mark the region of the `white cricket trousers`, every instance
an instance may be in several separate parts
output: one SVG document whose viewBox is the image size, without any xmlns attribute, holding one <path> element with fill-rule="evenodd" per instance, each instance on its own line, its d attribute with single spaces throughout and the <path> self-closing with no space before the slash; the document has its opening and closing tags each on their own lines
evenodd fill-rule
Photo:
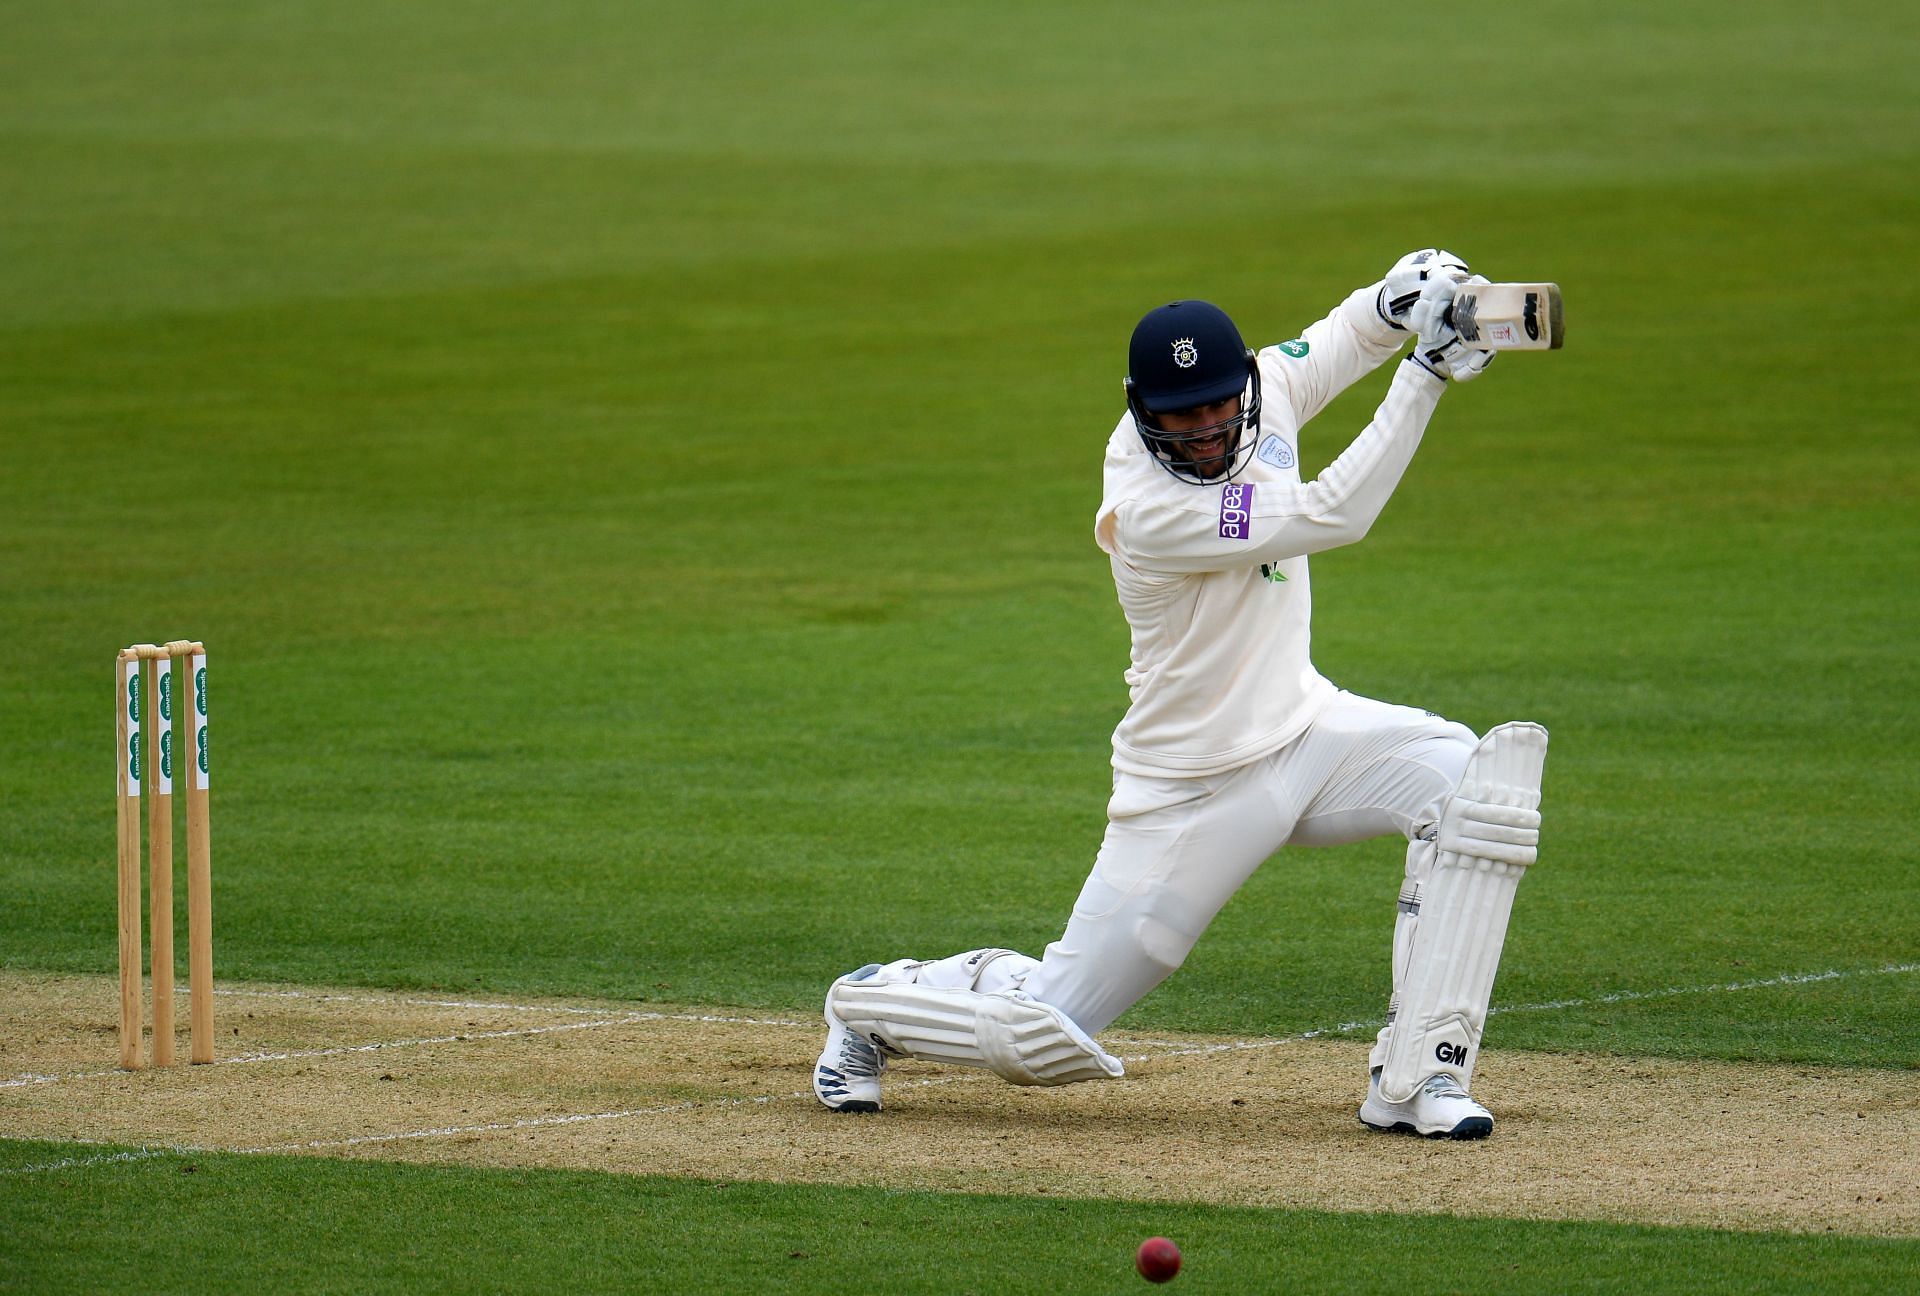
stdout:
<svg viewBox="0 0 1920 1296">
<path fill-rule="evenodd" d="M 1151 778 L 1116 772 L 1105 840 L 1063 933 L 1037 961 L 1011 951 L 972 951 L 933 963 L 893 965 L 920 983 L 992 992 L 1018 986 L 1037 999 L 1060 1009 L 1089 1034 L 1099 1032 L 1177 969 L 1216 914 L 1262 863 L 1284 845 L 1328 846 L 1399 833 L 1410 842 L 1392 967 L 1396 990 L 1410 942 L 1410 917 L 1436 849 L 1421 836 L 1435 825 L 1478 740 L 1469 728 L 1415 708 L 1376 701 L 1340 691 L 1305 732 L 1286 747 L 1228 773 L 1198 778 Z"/>
</svg>

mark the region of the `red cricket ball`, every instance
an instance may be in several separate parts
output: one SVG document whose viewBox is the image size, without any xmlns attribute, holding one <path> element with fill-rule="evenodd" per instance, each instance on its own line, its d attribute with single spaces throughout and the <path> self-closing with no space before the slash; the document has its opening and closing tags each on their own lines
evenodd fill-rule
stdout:
<svg viewBox="0 0 1920 1296">
<path fill-rule="evenodd" d="M 1136 1267 L 1141 1276 L 1149 1281 L 1159 1283 L 1171 1280 L 1179 1271 L 1182 1260 L 1181 1251 L 1172 1241 L 1164 1237 L 1150 1237 L 1141 1244 L 1136 1255 Z"/>
</svg>

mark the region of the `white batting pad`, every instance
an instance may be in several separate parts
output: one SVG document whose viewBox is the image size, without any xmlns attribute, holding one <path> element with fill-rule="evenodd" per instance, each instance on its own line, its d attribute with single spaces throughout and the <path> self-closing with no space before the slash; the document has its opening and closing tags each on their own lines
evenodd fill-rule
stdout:
<svg viewBox="0 0 1920 1296">
<path fill-rule="evenodd" d="M 876 979 L 837 982 L 828 995 L 828 1007 L 848 1029 L 877 1042 L 887 1051 L 922 1060 L 986 1068 L 1013 1084 L 1050 1086 L 1123 1075 L 1123 1063 L 1104 1050 L 1060 1012 L 1017 991 L 986 994 L 964 989 L 946 989 L 901 982 L 881 983 Z"/>
<path fill-rule="evenodd" d="M 1391 1103 L 1407 1103 L 1424 1079 L 1445 1070 L 1469 1088 L 1517 884 L 1537 856 L 1540 794 L 1548 736 L 1543 726 L 1516 721 L 1491 729 L 1470 757 L 1459 785 L 1443 812 L 1438 832 L 1438 853 L 1420 909 L 1380 1080 L 1380 1094 Z"/>
</svg>

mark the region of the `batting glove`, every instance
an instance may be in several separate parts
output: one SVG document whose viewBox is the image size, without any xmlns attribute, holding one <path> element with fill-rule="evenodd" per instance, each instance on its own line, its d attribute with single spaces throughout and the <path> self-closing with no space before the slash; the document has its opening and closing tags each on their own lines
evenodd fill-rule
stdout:
<svg viewBox="0 0 1920 1296">
<path fill-rule="evenodd" d="M 1429 248 L 1406 254 L 1390 269 L 1377 296 L 1377 310 L 1383 320 L 1395 329 L 1405 331 L 1409 329 L 1408 311 L 1417 301 L 1432 272 L 1437 269 L 1450 276 L 1465 277 L 1468 269 L 1463 259 L 1445 250 Z"/>
<path fill-rule="evenodd" d="M 1407 311 L 1407 326 L 1418 333 L 1418 341 L 1407 360 L 1420 365 L 1442 381 L 1452 380 L 1466 382 L 1478 377 L 1492 363 L 1496 353 L 1488 350 L 1466 347 L 1451 322 L 1450 307 L 1461 284 L 1489 282 L 1482 276 L 1466 274 L 1464 267 L 1443 266 L 1430 276 Z"/>
</svg>

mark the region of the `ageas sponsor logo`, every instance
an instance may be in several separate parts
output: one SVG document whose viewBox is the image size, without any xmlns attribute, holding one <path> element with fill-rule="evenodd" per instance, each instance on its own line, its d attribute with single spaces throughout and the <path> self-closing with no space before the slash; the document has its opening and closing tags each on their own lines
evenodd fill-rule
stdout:
<svg viewBox="0 0 1920 1296">
<path fill-rule="evenodd" d="M 1249 483 L 1228 483 L 1222 487 L 1218 535 L 1223 539 L 1246 540 L 1251 538 L 1251 512 L 1256 484 Z"/>
</svg>

